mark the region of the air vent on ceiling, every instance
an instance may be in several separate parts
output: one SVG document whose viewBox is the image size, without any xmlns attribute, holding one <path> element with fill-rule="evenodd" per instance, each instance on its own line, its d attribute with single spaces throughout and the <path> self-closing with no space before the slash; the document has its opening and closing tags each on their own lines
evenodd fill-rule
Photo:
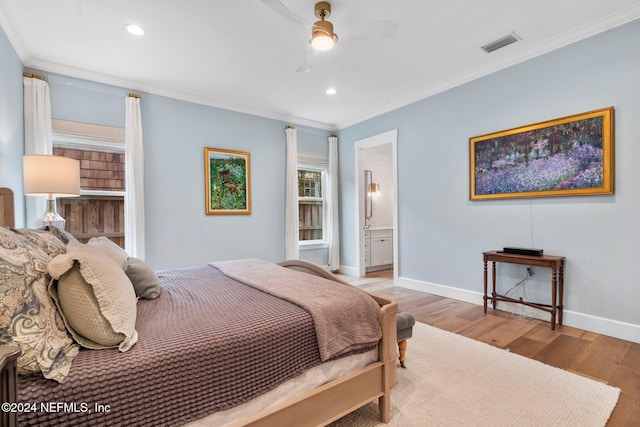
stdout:
<svg viewBox="0 0 640 427">
<path fill-rule="evenodd" d="M 512 33 L 508 35 L 492 42 L 482 46 L 482 49 L 489 53 L 513 43 L 519 40 L 520 38 L 516 33 Z"/>
</svg>

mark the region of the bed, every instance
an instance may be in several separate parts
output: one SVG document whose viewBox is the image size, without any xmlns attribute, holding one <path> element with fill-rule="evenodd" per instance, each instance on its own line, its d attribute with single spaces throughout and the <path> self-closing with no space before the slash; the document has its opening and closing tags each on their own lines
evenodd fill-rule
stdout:
<svg viewBox="0 0 640 427">
<path fill-rule="evenodd" d="M 3 400 L 46 405 L 3 414 L 3 425 L 18 421 L 20 425 L 223 425 L 244 426 L 325 425 L 369 402 L 378 400 L 381 422 L 389 422 L 391 388 L 396 384 L 396 302 L 365 293 L 313 264 L 296 260 L 275 264 L 257 260 L 235 260 L 193 267 L 154 272 L 159 284 L 158 297 L 151 299 L 136 299 L 135 331 L 114 348 L 94 349 L 80 348 L 76 338 L 59 353 L 73 356 L 62 381 L 49 371 L 49 380 L 42 375 L 17 375 L 17 393 L 5 394 L 4 390 L 14 388 L 16 349 L 4 334 L 0 355 L 3 366 Z M 48 273 L 57 276 L 53 260 L 73 257 L 76 252 L 91 253 L 94 249 L 67 240 L 73 237 L 59 230 L 17 230 L 5 227 L 1 229 L 4 236 L 18 234 L 32 243 L 44 239 Z M 372 303 L 376 328 L 366 329 L 362 320 L 373 312 L 348 320 L 337 312 L 324 317 L 306 302 L 297 299 L 315 293 L 311 300 L 321 300 L 326 296 L 347 292 L 343 300 L 357 300 L 364 297 Z M 53 303 L 48 308 L 60 311 L 60 295 L 50 288 Z M 64 317 L 63 326 L 74 333 L 75 326 Z M 342 306 L 339 310 L 358 311 L 358 307 Z M 283 291 L 278 283 L 289 283 L 290 290 Z M 330 302 L 327 307 L 335 310 L 338 304 Z M 75 268 L 82 264 L 73 258 Z M 292 295 L 276 295 L 288 291 Z"/>
</svg>

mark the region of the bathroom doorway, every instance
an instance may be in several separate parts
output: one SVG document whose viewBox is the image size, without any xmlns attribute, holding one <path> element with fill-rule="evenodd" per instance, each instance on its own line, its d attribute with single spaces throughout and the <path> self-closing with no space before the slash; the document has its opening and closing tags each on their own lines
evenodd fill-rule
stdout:
<svg viewBox="0 0 640 427">
<path fill-rule="evenodd" d="M 397 129 L 360 140 L 355 142 L 355 158 L 357 210 L 356 232 L 357 238 L 357 245 L 358 275 L 362 277 L 368 272 L 392 269 L 394 281 L 397 280 L 399 270 L 398 259 L 398 236 L 397 171 Z"/>
</svg>

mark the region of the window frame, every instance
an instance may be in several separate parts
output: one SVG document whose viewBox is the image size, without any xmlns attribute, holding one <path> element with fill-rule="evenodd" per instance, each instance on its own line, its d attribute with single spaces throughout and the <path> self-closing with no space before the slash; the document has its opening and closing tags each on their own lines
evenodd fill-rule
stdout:
<svg viewBox="0 0 640 427">
<path fill-rule="evenodd" d="M 125 142 L 106 142 L 98 138 L 94 139 L 87 137 L 81 137 L 59 132 L 52 132 L 52 147 L 57 148 L 87 150 L 111 153 L 125 153 Z M 127 191 L 121 191 L 93 190 L 87 190 L 80 188 L 80 196 L 119 196 L 124 197 Z"/>
<path fill-rule="evenodd" d="M 308 240 L 298 240 L 298 246 L 299 250 L 308 250 L 328 248 L 329 244 L 327 236 L 328 232 L 327 226 L 328 220 L 328 210 L 327 208 L 329 203 L 327 190 L 328 174 L 328 165 L 315 165 L 298 161 L 297 171 L 303 170 L 316 171 L 321 172 L 321 185 L 322 197 L 304 197 L 297 196 L 298 207 L 301 200 L 318 201 L 322 201 L 322 239 Z M 298 228 L 298 238 L 299 236 L 299 226 Z"/>
<path fill-rule="evenodd" d="M 70 215 L 79 214 L 75 219 L 79 221 L 71 225 L 67 222 L 65 228 L 83 243 L 94 237 L 105 236 L 124 248 L 126 230 L 125 223 L 126 219 L 123 215 L 126 196 L 126 172 L 119 169 L 124 175 L 124 186 L 100 185 L 92 189 L 83 188 L 81 179 L 80 197 L 74 198 L 59 198 L 60 209 L 65 210 L 68 204 L 77 206 L 67 208 L 75 211 Z M 126 151 L 124 128 L 58 119 L 52 119 L 52 150 L 75 151 L 125 155 Z M 96 214 L 95 221 L 91 221 L 87 216 L 87 208 Z M 83 162 L 87 156 L 80 155 L 79 161 Z M 69 154 L 70 157 L 77 158 L 77 153 Z M 58 155 L 68 154 L 62 152 Z"/>
</svg>

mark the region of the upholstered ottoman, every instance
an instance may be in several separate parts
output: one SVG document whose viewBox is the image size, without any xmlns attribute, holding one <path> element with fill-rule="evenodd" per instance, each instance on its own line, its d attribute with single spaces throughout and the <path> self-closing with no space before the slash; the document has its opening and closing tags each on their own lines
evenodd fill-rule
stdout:
<svg viewBox="0 0 640 427">
<path fill-rule="evenodd" d="M 397 318 L 397 337 L 399 352 L 399 358 L 401 367 L 405 368 L 406 353 L 407 345 L 407 339 L 412 338 L 412 329 L 415 323 L 415 318 L 409 313 L 402 311 L 398 311 L 396 316 Z"/>
</svg>

